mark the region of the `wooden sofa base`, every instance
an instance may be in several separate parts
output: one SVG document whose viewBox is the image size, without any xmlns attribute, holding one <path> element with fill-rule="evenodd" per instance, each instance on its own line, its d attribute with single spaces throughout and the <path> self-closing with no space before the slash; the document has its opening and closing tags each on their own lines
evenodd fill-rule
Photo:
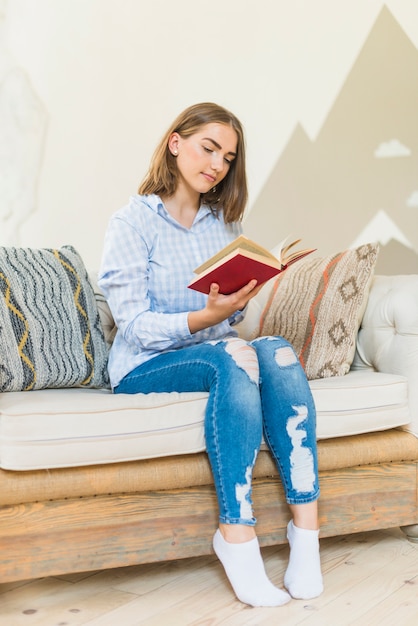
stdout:
<svg viewBox="0 0 418 626">
<path fill-rule="evenodd" d="M 73 572 L 88 571 L 209 554 L 212 550 L 211 539 L 217 524 L 217 506 L 213 485 L 203 485 L 186 488 L 114 495 L 103 495 L 0 506 L 0 582 L 27 579 Z M 376 529 L 418 524 L 417 509 L 417 483 L 418 461 L 364 465 L 320 472 L 321 497 L 320 502 L 321 537 L 332 536 Z M 278 475 L 255 479 L 253 494 L 255 512 L 259 520 L 257 531 L 262 546 L 284 543 L 289 514 Z"/>
</svg>

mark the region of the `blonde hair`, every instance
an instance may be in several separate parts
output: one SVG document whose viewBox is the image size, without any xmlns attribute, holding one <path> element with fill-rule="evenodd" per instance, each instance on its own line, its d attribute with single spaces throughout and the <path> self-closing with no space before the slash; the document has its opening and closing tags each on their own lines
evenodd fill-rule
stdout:
<svg viewBox="0 0 418 626">
<path fill-rule="evenodd" d="M 217 123 L 229 125 L 234 129 L 237 135 L 237 142 L 236 155 L 225 178 L 216 186 L 216 190 L 212 190 L 202 195 L 201 202 L 209 206 L 215 214 L 222 208 L 225 223 L 240 221 L 243 216 L 248 196 L 245 163 L 245 141 L 243 128 L 236 116 L 224 108 L 216 104 L 208 102 L 193 105 L 186 109 L 176 118 L 159 143 L 152 158 L 148 172 L 138 189 L 139 194 L 153 194 L 171 196 L 176 191 L 178 179 L 177 161 L 168 148 L 168 143 L 172 133 L 177 132 L 182 138 L 187 138 L 199 131 L 201 127 L 211 123 Z"/>
</svg>

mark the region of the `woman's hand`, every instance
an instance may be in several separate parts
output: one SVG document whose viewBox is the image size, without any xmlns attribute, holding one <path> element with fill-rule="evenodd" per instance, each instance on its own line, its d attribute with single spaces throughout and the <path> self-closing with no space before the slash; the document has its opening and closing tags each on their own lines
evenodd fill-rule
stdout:
<svg viewBox="0 0 418 626">
<path fill-rule="evenodd" d="M 189 329 L 192 334 L 198 331 L 215 325 L 227 319 L 237 311 L 244 309 L 248 303 L 260 290 L 262 285 L 257 286 L 257 280 L 251 280 L 248 284 L 241 288 L 240 290 L 229 295 L 224 295 L 219 293 L 219 285 L 214 282 L 211 286 L 206 305 L 204 309 L 197 311 L 190 312 L 188 316 L 188 321 Z"/>
</svg>

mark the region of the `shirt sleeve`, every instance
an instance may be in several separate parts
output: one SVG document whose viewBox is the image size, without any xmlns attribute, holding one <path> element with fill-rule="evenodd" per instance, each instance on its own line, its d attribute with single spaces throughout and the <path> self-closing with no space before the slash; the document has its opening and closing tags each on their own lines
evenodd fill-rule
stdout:
<svg viewBox="0 0 418 626">
<path fill-rule="evenodd" d="M 106 298 L 118 329 L 125 341 L 135 350 L 165 351 L 196 342 L 188 328 L 188 312 L 166 313 L 152 311 L 148 293 L 149 255 L 149 245 L 134 226 L 120 216 L 114 216 L 109 223 L 105 238 L 102 264 L 99 276 L 99 284 Z"/>
</svg>

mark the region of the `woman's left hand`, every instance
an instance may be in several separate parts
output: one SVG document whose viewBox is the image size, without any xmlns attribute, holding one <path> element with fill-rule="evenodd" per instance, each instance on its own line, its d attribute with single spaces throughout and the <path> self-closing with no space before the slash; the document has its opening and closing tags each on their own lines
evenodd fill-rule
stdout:
<svg viewBox="0 0 418 626">
<path fill-rule="evenodd" d="M 213 326 L 227 319 L 237 311 L 244 309 L 250 300 L 259 293 L 262 285 L 257 285 L 257 280 L 251 280 L 249 283 L 236 292 L 226 295 L 219 293 L 219 285 L 214 282 L 211 286 L 205 308 L 198 311 L 189 312 L 188 321 L 190 332 L 193 333 L 208 327 Z"/>
</svg>

